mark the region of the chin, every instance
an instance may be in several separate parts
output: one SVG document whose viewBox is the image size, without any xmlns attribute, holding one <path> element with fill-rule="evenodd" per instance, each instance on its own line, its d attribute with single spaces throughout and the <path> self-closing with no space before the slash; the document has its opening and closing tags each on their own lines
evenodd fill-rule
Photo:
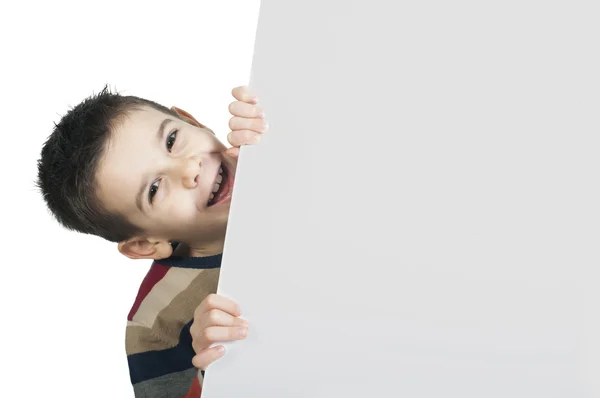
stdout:
<svg viewBox="0 0 600 398">
<path fill-rule="evenodd" d="M 227 228 L 227 217 L 220 217 L 217 219 L 212 219 L 209 225 L 205 221 L 202 225 L 206 226 L 205 228 L 197 229 L 189 238 L 189 240 L 196 243 L 196 245 L 200 246 L 204 243 L 207 243 L 224 240 Z"/>
</svg>

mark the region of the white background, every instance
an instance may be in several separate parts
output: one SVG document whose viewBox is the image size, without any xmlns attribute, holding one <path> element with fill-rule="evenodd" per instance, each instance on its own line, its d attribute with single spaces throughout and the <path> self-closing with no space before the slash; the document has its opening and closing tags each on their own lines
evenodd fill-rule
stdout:
<svg viewBox="0 0 600 398">
<path fill-rule="evenodd" d="M 175 105 L 191 113 L 201 122 L 212 128 L 223 141 L 227 139 L 231 88 L 248 83 L 259 4 L 256 0 L 142 2 L 138 1 L 114 1 L 92 2 L 54 0 L 30 2 L 3 2 L 0 11 L 2 127 L 1 166 L 3 179 L 1 189 L 2 261 L 1 370 L 0 396 L 38 396 L 82 397 L 84 389 L 86 397 L 132 397 L 124 345 L 126 317 L 150 262 L 129 260 L 119 254 L 114 244 L 64 230 L 50 216 L 35 186 L 36 164 L 42 144 L 62 115 L 86 97 L 101 90 L 105 83 L 124 94 L 149 98 L 166 106 Z"/>
</svg>

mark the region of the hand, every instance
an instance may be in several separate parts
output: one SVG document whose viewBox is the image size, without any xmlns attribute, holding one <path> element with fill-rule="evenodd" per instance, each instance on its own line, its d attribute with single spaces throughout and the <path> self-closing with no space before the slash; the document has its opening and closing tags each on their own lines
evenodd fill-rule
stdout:
<svg viewBox="0 0 600 398">
<path fill-rule="evenodd" d="M 229 110 L 233 116 L 228 123 L 231 130 L 228 136 L 228 141 L 234 147 L 228 149 L 226 153 L 236 158 L 239 156 L 239 147 L 242 145 L 249 145 L 256 144 L 260 141 L 261 135 L 268 131 L 268 125 L 264 117 L 264 111 L 257 106 L 258 98 L 251 94 L 247 86 L 240 86 L 232 90 L 232 94 L 237 101 L 230 103 Z"/>
<path fill-rule="evenodd" d="M 194 316 L 194 320 L 190 328 L 190 332 L 192 337 L 192 345 L 196 354 L 192 360 L 192 364 L 199 369 L 204 370 L 212 363 L 223 356 L 225 352 L 224 346 L 220 345 L 211 348 L 211 345 L 221 342 L 225 342 L 245 339 L 248 331 L 248 322 L 239 318 L 241 312 L 237 304 L 231 300 L 215 294 L 211 294 L 205 298 L 195 311 Z"/>
</svg>

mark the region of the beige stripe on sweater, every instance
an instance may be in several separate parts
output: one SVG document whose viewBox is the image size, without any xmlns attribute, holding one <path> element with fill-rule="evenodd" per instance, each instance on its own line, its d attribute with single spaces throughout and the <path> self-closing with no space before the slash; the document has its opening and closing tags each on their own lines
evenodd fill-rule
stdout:
<svg viewBox="0 0 600 398">
<path fill-rule="evenodd" d="M 150 294 L 154 294 L 158 299 L 153 299 L 145 306 L 146 316 L 140 319 L 153 320 L 152 324 L 140 323 L 135 316 L 133 322 L 128 322 L 126 330 L 126 350 L 128 355 L 154 350 L 167 349 L 178 345 L 181 329 L 193 319 L 194 311 L 206 296 L 217 291 L 220 269 L 193 270 L 198 272 L 184 290 L 175 295 L 170 292 L 154 291 L 158 289 L 171 289 L 175 284 L 164 284 L 160 285 L 157 283 Z M 187 269 L 171 268 L 169 273 L 174 271 L 181 274 L 171 280 L 181 281 L 181 275 L 192 275 L 188 273 L 180 273 L 180 271 L 191 271 Z M 165 296 L 173 297 L 168 305 L 161 305 Z M 153 309 L 150 303 L 156 303 L 160 309 L 152 316 Z M 179 283 L 180 287 L 184 283 Z"/>
<path fill-rule="evenodd" d="M 174 267 L 169 269 L 162 279 L 156 283 L 150 292 L 146 296 L 141 303 L 136 313 L 131 320 L 135 323 L 148 326 L 153 325 L 158 314 L 171 303 L 173 299 L 188 287 L 196 277 L 204 271 L 203 269 L 196 269 L 176 268 Z"/>
</svg>

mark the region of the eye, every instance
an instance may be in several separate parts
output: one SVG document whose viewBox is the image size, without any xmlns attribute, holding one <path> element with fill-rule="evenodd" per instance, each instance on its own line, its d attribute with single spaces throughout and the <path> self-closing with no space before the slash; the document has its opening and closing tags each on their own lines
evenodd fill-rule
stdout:
<svg viewBox="0 0 600 398">
<path fill-rule="evenodd" d="M 152 204 L 153 200 L 154 197 L 158 190 L 160 181 L 159 179 L 151 184 L 148 194 L 148 199 L 150 204 Z"/>
<path fill-rule="evenodd" d="M 168 151 L 171 152 L 172 148 L 175 143 L 178 130 L 174 130 L 173 132 L 168 135 L 166 142 L 166 146 Z"/>
</svg>

